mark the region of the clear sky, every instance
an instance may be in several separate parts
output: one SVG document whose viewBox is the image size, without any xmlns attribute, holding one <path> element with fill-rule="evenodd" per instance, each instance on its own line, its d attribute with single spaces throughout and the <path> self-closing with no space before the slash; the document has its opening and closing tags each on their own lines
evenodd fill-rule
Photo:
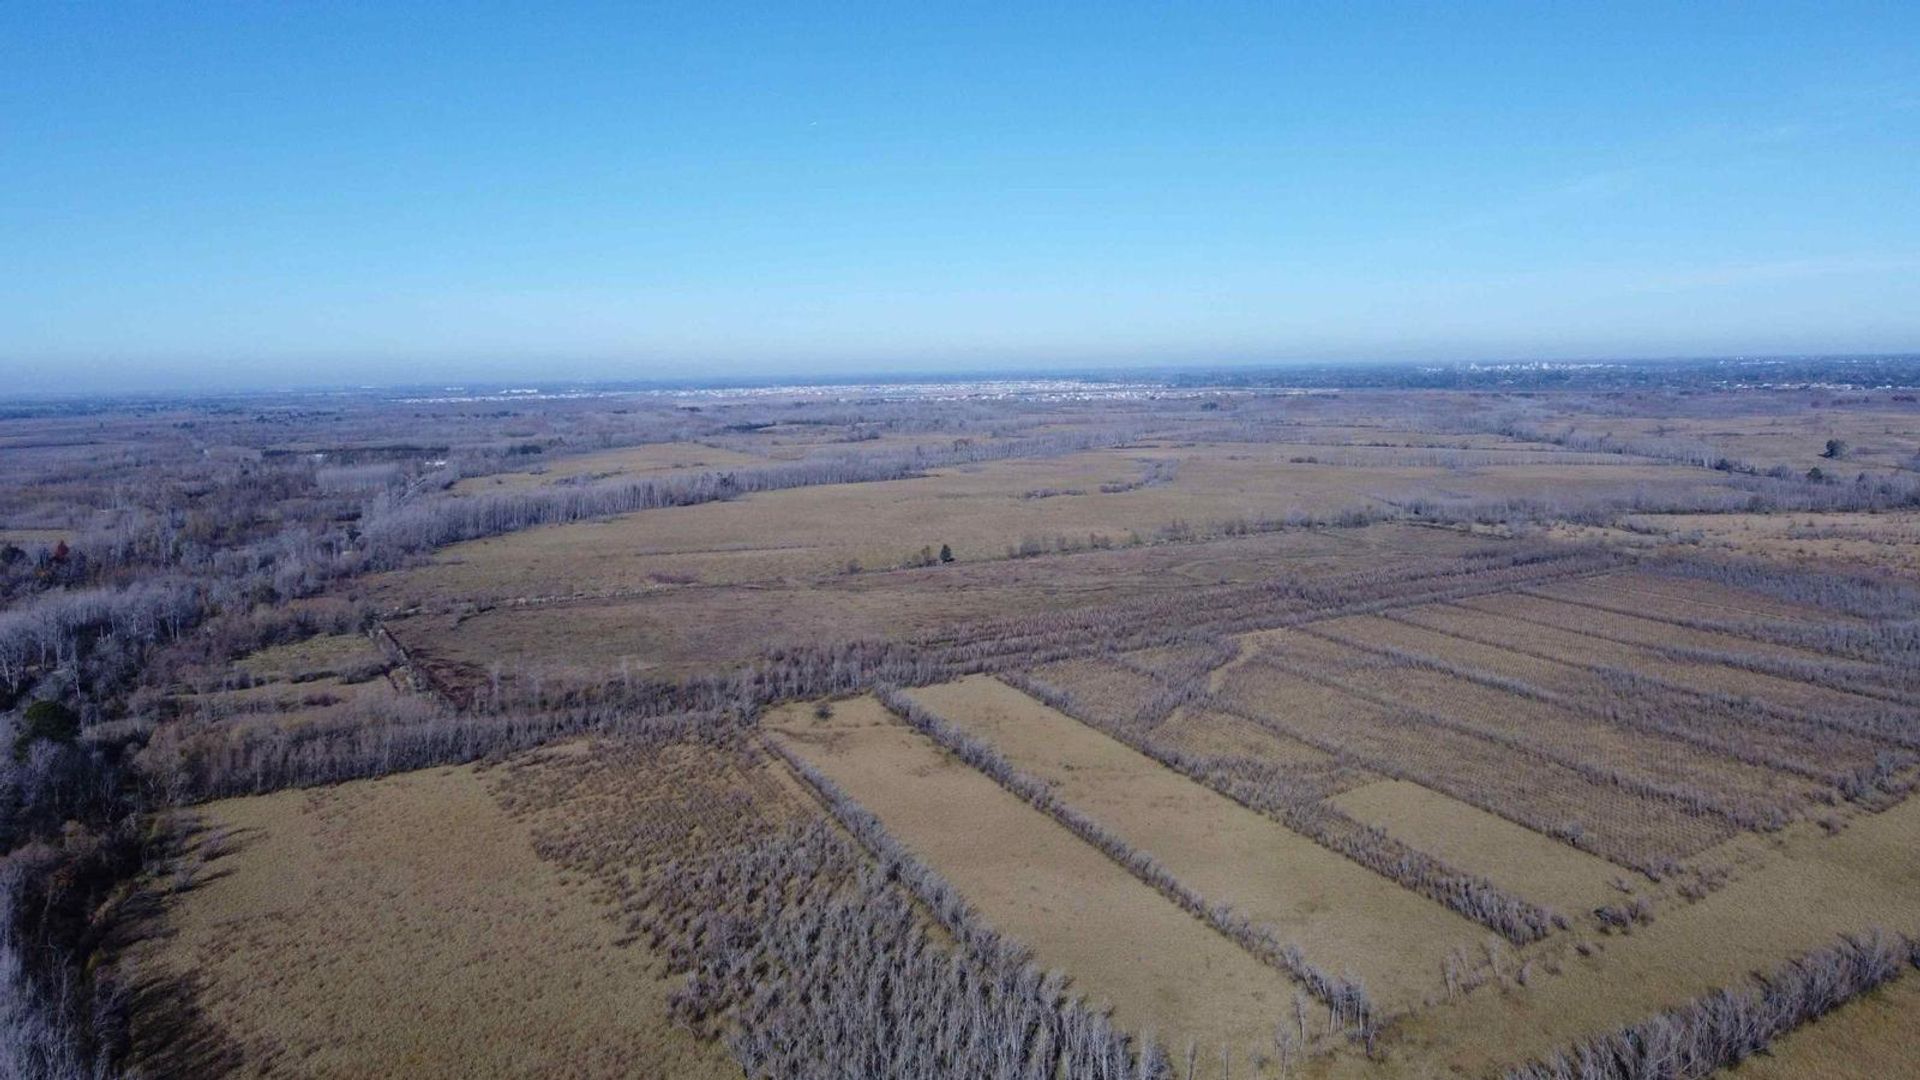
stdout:
<svg viewBox="0 0 1920 1080">
<path fill-rule="evenodd" d="M 1920 349 L 1920 3 L 1099 4 L 645 5 L 5 1 L 0 13 L 0 392 L 545 377 L 630 377 L 1121 364 L 1899 351 Z"/>
</svg>

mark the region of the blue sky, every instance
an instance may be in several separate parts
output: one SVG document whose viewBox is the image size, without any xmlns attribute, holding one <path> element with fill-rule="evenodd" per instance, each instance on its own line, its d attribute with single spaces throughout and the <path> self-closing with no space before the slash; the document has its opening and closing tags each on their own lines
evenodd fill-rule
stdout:
<svg viewBox="0 0 1920 1080">
<path fill-rule="evenodd" d="M 1897 351 L 1920 349 L 1920 4 L 1535 4 L 642 5 L 11 3 L 0 5 L 0 386 L 27 390 L 381 382 L 504 377 L 632 377 L 1119 364 Z"/>
</svg>

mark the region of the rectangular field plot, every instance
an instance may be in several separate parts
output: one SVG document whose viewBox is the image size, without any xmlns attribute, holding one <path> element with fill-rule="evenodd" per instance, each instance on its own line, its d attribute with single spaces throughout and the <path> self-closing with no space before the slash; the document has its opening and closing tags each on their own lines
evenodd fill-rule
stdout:
<svg viewBox="0 0 1920 1080">
<path fill-rule="evenodd" d="M 142 977 L 169 973 L 197 983 L 192 1003 L 233 1044 L 226 1060 L 170 1022 L 171 1010 L 155 1009 L 136 1018 L 134 1037 L 149 1075 L 235 1075 L 285 1077 L 410 1075 L 505 1077 L 552 1074 L 586 1077 L 670 1076 L 716 1080 L 743 1074 L 723 1049 L 670 1020 L 669 1000 L 679 981 L 659 970 L 661 958 L 641 943 L 616 944 L 622 933 L 605 908 L 537 854 L 527 824 L 509 815 L 475 768 L 458 767 L 210 803 L 200 808 L 210 825 L 234 839 L 233 851 L 214 860 L 204 881 L 173 902 L 168 932 L 137 945 Z"/>
<path fill-rule="evenodd" d="M 1045 684 L 1064 690 L 1073 695 L 1076 707 L 1104 721 L 1127 727 L 1135 727 L 1137 715 L 1163 690 L 1160 684 L 1150 677 L 1103 660 L 1088 659 L 1064 661 L 1035 668 L 1032 674 Z"/>
<path fill-rule="evenodd" d="M 1038 965 L 1070 974 L 1075 992 L 1113 1006 L 1117 1020 L 1135 1030 L 1155 1029 L 1176 1046 L 1191 1037 L 1204 1046 L 1232 1046 L 1238 1058 L 1271 1044 L 1274 1023 L 1291 1012 L 1296 985 L 1181 909 L 1053 820 L 896 721 L 875 700 L 864 698 L 837 703 L 833 719 L 822 721 L 796 706 L 769 715 L 775 734 L 883 822 L 888 830 L 952 883 L 994 928 L 1033 949 Z"/>
<path fill-rule="evenodd" d="M 1338 809 L 1407 843 L 1530 899 L 1569 913 L 1583 912 L 1619 898 L 1610 882 L 1620 873 L 1613 864 L 1558 842 L 1478 808 L 1407 781 L 1385 780 L 1346 791 L 1330 800 Z"/>
<path fill-rule="evenodd" d="M 1888 703 L 1718 665 L 1674 661 L 1646 647 L 1625 645 L 1573 631 L 1512 618 L 1497 604 L 1473 597 L 1459 602 L 1396 611 L 1394 618 L 1529 655 L 1554 659 L 1600 672 L 1657 679 L 1680 691 L 1720 698 L 1733 703 L 1746 703 L 1774 720 L 1838 719 L 1867 728 L 1882 726 L 1897 710 Z M 1790 703 L 1836 703 L 1839 708 L 1810 714 Z M 1754 692 L 1765 681 L 1765 689 L 1780 691 L 1769 700 Z"/>
<path fill-rule="evenodd" d="M 1850 621 L 1850 617 L 1809 605 L 1792 603 L 1763 593 L 1708 581 L 1636 571 L 1626 571 L 1593 576 L 1566 585 L 1564 596 L 1571 598 L 1601 601 L 1634 608 L 1659 618 L 1694 619 L 1735 623 L 1755 620 Z"/>
<path fill-rule="evenodd" d="M 1337 854 L 998 681 L 979 677 L 913 691 L 913 697 L 952 723 L 989 742 L 1017 768 L 1051 784 L 1061 798 L 1165 865 L 1176 878 L 1213 902 L 1230 904 L 1257 921 L 1273 926 L 1280 940 L 1298 945 L 1322 970 L 1359 974 L 1376 1000 L 1391 1008 L 1410 1005 L 1435 988 L 1447 950 L 1483 940 L 1485 929 Z"/>
<path fill-rule="evenodd" d="M 1591 599 L 1561 590 L 1562 582 L 1551 582 L 1523 592 L 1545 604 L 1537 618 L 1612 640 L 1679 652 L 1690 658 L 1721 661 L 1735 666 L 1886 700 L 1901 701 L 1909 697 L 1901 691 L 1910 684 L 1900 673 L 1879 665 L 1835 656 L 1809 648 L 1796 647 L 1720 631 L 1685 626 L 1625 609 L 1632 601 Z"/>
<path fill-rule="evenodd" d="M 1897 709 L 1889 702 L 1727 665 L 1671 659 L 1656 650 L 1640 645 L 1622 644 L 1602 636 L 1609 614 L 1545 599 L 1510 593 L 1462 599 L 1458 605 L 1508 621 L 1511 633 L 1533 640 L 1536 648 L 1559 652 L 1571 658 L 1651 675 L 1702 692 L 1748 698 L 1783 709 L 1862 720 L 1881 718 Z"/>
<path fill-rule="evenodd" d="M 1152 733 L 1156 744 L 1202 758 L 1242 758 L 1278 769 L 1305 799 L 1318 799 L 1381 779 L 1375 774 L 1349 761 L 1241 717 L 1216 710 L 1186 705 Z"/>
<path fill-rule="evenodd" d="M 1458 675 L 1393 660 L 1383 663 L 1379 654 L 1367 651 L 1364 636 L 1325 634 L 1323 640 L 1358 643 L 1343 657 L 1313 665 L 1316 671 L 1350 683 L 1366 694 L 1438 715 L 1563 762 L 1584 765 L 1642 783 L 1676 789 L 1693 789 L 1729 805 L 1796 805 L 1814 792 L 1805 780 L 1733 758 L 1663 734 L 1626 728 L 1595 716 Z M 1303 630 L 1322 637 L 1319 626 Z"/>
<path fill-rule="evenodd" d="M 1910 935 L 1920 931 L 1920 862 L 1911 857 L 1920 841 L 1920 801 L 1910 800 L 1885 812 L 1862 816 L 1834 837 L 1808 827 L 1793 828 L 1758 848 L 1762 853 L 1738 870 L 1730 883 L 1697 902 L 1662 906 L 1655 921 L 1630 935 L 1603 938 L 1594 956 L 1569 963 L 1568 977 L 1536 980 L 1523 995 L 1476 993 L 1410 1020 L 1408 1038 L 1435 1037 L 1451 1045 L 1434 1064 L 1434 1075 L 1497 1076 L 1502 1068 L 1538 1056 L 1577 1037 L 1608 1030 L 1722 987 L 1745 986 L 1752 972 L 1769 969 L 1802 952 L 1831 946 L 1838 935 L 1875 927 Z M 1856 1002 L 1779 1043 L 1780 1065 L 1807 1063 L 1807 1072 L 1784 1069 L 1755 1073 L 1771 1078 L 1909 1076 L 1904 1064 L 1890 1072 L 1870 1068 L 1838 1072 L 1812 1048 L 1807 1059 L 1784 1057 L 1797 1038 L 1821 1033 L 1857 1006 Z M 1898 1013 L 1901 1036 L 1878 1047 L 1903 1051 L 1892 1060 L 1910 1062 L 1916 1013 Z M 1744 1078 L 1763 1055 L 1723 1075 Z"/>
<path fill-rule="evenodd" d="M 1641 867 L 1658 858 L 1684 858 L 1732 835 L 1733 827 L 1722 820 L 1691 814 L 1670 803 L 1634 795 L 1616 786 L 1591 780 L 1571 768 L 1517 753 L 1496 743 L 1425 722 L 1329 686 L 1255 662 L 1233 670 L 1222 689 L 1221 700 L 1231 708 L 1329 752 L 1345 754 L 1382 775 L 1412 780 L 1541 832 L 1573 839 L 1582 847 L 1626 867 Z"/>
<path fill-rule="evenodd" d="M 1464 635 L 1463 614 L 1443 607 L 1401 609 L 1378 616 L 1363 616 L 1314 624 L 1317 631 L 1382 648 L 1392 649 L 1488 678 L 1516 681 L 1541 692 L 1706 744 L 1723 746 L 1743 760 L 1771 762 L 1791 774 L 1830 780 L 1845 771 L 1871 763 L 1884 745 L 1874 739 L 1758 714 L 1646 683 L 1628 685 L 1597 670 L 1489 644 Z M 1447 632 L 1451 625 L 1463 633 Z"/>
</svg>

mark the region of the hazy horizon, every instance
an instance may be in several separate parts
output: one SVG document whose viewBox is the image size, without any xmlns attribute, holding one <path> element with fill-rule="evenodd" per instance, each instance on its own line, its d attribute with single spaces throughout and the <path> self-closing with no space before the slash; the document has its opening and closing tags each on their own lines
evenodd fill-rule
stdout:
<svg viewBox="0 0 1920 1080">
<path fill-rule="evenodd" d="M 95 7 L 26 3 L 0 9 L 0 378 L 12 393 L 147 391 L 529 379 L 793 378 L 1142 367 L 1671 358 L 1740 355 L 1896 354 L 1920 349 L 1919 11 L 1907 5 L 1615 5 L 1600 9 L 1297 6 L 1165 10 L 1137 5 L 953 11 L 569 7 L 535 20 L 499 7 Z"/>
</svg>

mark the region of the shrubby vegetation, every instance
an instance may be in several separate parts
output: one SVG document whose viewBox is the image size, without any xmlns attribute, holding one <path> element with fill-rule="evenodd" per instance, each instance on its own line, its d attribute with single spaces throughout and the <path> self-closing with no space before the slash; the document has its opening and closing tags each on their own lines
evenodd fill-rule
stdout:
<svg viewBox="0 0 1920 1080">
<path fill-rule="evenodd" d="M 1131 441 L 1131 432 L 1099 435 L 1054 435 L 987 443 L 962 442 L 944 450 L 916 450 L 910 453 L 857 455 L 779 465 L 587 486 L 563 486 L 445 500 L 376 502 L 368 511 L 363 537 L 369 563 L 380 568 L 398 565 L 407 556 L 449 544 L 545 525 L 561 524 L 645 510 L 695 505 L 764 492 L 818 485 L 900 480 L 935 468 L 1017 457 L 1046 457 Z"/>
<path fill-rule="evenodd" d="M 1045 1078 L 1060 1075 L 1166 1080 L 1173 1076 L 1164 1047 L 1121 1031 L 1104 1014 L 1069 995 L 1064 977 L 1035 969 L 1024 950 L 994 932 L 950 885 L 890 836 L 881 823 L 796 757 L 788 765 L 816 791 L 846 834 L 817 819 L 787 819 L 752 777 L 762 765 L 744 730 L 710 719 L 705 727 L 640 732 L 599 743 L 591 758 L 519 767 L 527 783 L 513 786 L 529 803 L 547 802 L 574 777 L 617 769 L 648 777 L 670 760 L 684 782 L 652 787 L 632 826 L 648 831 L 648 849 L 659 854 L 633 882 L 630 865 L 601 863 L 595 838 L 626 820 L 582 826 L 571 812 L 560 830 L 540 841 L 550 856 L 615 880 L 633 932 L 647 938 L 687 980 L 673 1002 L 681 1020 L 724 1038 L 748 1076 L 772 1078 L 800 1075 Z M 952 941 L 950 948 L 936 941 L 929 919 Z"/>
<path fill-rule="evenodd" d="M 1623 1028 L 1582 1041 L 1539 1063 L 1508 1071 L 1506 1080 L 1695 1080 L 1718 1072 L 1762 1051 L 1782 1035 L 1899 976 L 1907 966 L 1920 966 L 1920 948 L 1879 931 L 1869 931 L 1765 973 L 1753 987 L 1721 990 Z"/>
</svg>

